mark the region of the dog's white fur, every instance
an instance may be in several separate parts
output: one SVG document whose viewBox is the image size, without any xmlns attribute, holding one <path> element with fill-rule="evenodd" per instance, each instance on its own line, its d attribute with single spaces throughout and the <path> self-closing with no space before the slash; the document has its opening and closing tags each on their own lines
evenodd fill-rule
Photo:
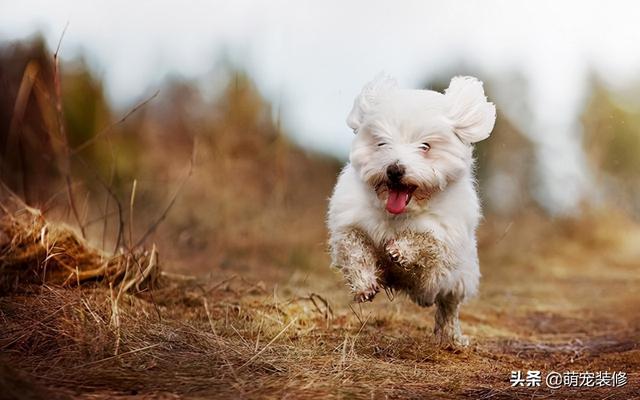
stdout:
<svg viewBox="0 0 640 400">
<path fill-rule="evenodd" d="M 474 179 L 473 144 L 488 137 L 494 125 L 496 115 L 495 106 L 485 98 L 482 82 L 473 77 L 454 77 L 444 94 L 428 90 L 409 90 L 399 88 L 395 80 L 387 76 L 379 76 L 364 87 L 346 121 L 355 133 L 349 161 L 341 173 L 330 201 L 328 224 L 333 265 L 342 270 L 358 301 L 371 300 L 382 286 L 388 286 L 383 279 L 385 265 L 402 265 L 405 270 L 418 267 L 424 270 L 420 277 L 427 283 L 395 288 L 408 292 L 421 305 L 438 304 L 435 331 L 443 342 L 466 345 L 466 339 L 460 334 L 457 318 L 458 303 L 476 294 L 480 275 L 475 233 L 481 214 Z M 386 211 L 385 204 L 388 188 L 387 168 L 394 163 L 404 167 L 403 183 L 415 188 L 405 211 L 396 215 Z M 420 251 L 428 246 L 438 250 Z"/>
</svg>

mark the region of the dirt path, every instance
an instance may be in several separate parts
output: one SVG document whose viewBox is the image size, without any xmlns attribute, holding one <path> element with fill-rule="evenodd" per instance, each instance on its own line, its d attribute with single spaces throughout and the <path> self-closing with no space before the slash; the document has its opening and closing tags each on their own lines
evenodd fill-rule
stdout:
<svg viewBox="0 0 640 400">
<path fill-rule="evenodd" d="M 463 331 L 472 337 L 472 346 L 459 353 L 437 349 L 431 341 L 433 310 L 421 308 L 400 297 L 390 301 L 381 293 L 372 304 L 352 305 L 339 276 L 318 265 L 305 270 L 279 271 L 278 284 L 261 281 L 260 270 L 239 276 L 180 281 L 173 278 L 165 288 L 137 296 L 126 296 L 119 304 L 119 328 L 110 324 L 112 305 L 108 289 L 81 289 L 31 288 L 31 292 L 0 298 L 0 318 L 4 326 L 0 338 L 3 387 L 24 392 L 25 384 L 37 393 L 32 397 L 127 398 L 401 398 L 544 399 L 549 398 L 640 399 L 640 251 L 638 230 L 630 228 L 614 237 L 608 224 L 593 228 L 593 221 L 533 226 L 525 221 L 511 227 L 506 223 L 487 224 L 480 239 L 483 276 L 480 296 L 465 306 L 461 314 Z M 566 387 L 550 390 L 545 381 L 547 374 L 595 373 L 626 372 L 627 384 L 619 387 L 601 386 L 608 380 L 593 382 L 593 387 Z M 511 371 L 520 371 L 524 379 L 529 371 L 541 371 L 541 387 L 510 387 Z M 114 357 L 116 342 L 119 356 Z"/>
</svg>

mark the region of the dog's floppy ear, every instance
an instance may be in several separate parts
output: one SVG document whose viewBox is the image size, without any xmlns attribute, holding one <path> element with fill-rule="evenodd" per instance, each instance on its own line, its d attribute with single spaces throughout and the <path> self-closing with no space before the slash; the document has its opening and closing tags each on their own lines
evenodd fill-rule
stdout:
<svg viewBox="0 0 640 400">
<path fill-rule="evenodd" d="M 452 78 L 449 87 L 444 91 L 448 109 L 447 116 L 454 132 L 462 142 L 469 144 L 478 142 L 487 138 L 490 134 L 494 126 L 496 117 L 496 109 L 493 103 L 487 101 L 483 87 L 483 83 L 474 77 L 462 76 Z"/>
<path fill-rule="evenodd" d="M 365 85 L 361 92 L 354 101 L 353 107 L 346 120 L 348 126 L 356 133 L 360 127 L 367 112 L 376 104 L 378 96 L 384 92 L 394 89 L 398 87 L 397 81 L 389 75 L 380 72 L 372 81 Z"/>
</svg>

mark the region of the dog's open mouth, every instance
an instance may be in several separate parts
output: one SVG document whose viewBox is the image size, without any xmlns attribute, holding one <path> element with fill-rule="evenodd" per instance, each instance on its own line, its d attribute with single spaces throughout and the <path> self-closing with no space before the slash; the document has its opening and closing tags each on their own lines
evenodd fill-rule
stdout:
<svg viewBox="0 0 640 400">
<path fill-rule="evenodd" d="M 416 186 L 410 185 L 394 185 L 388 187 L 388 195 L 386 203 L 386 209 L 389 213 L 396 214 L 400 214 L 404 212 L 411 199 L 412 195 L 416 188 Z"/>
</svg>

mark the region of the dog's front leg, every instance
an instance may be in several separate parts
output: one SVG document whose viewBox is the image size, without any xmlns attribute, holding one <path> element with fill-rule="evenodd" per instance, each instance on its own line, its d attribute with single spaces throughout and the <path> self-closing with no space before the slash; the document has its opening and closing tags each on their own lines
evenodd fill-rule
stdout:
<svg viewBox="0 0 640 400">
<path fill-rule="evenodd" d="M 451 271 L 451 258 L 444 244 L 429 232 L 417 232 L 409 231 L 401 234 L 386 243 L 385 248 L 388 257 L 391 262 L 390 279 L 394 282 L 393 286 L 405 291 L 416 303 L 424 307 L 432 306 L 441 287 L 441 283 Z"/>
<path fill-rule="evenodd" d="M 354 300 L 358 302 L 372 301 L 375 296 L 379 291 L 379 286 L 377 272 L 377 257 L 374 245 L 368 236 L 360 230 L 355 228 L 351 228 L 336 234 L 332 237 L 331 246 L 333 265 L 340 269 L 344 275 L 346 280 L 354 295 Z"/>
<path fill-rule="evenodd" d="M 436 299 L 437 309 L 435 316 L 435 321 L 434 334 L 441 347 L 449 348 L 466 347 L 469 343 L 469 338 L 461 333 L 458 311 L 461 300 L 452 292 L 447 294 L 439 294 Z"/>
</svg>

